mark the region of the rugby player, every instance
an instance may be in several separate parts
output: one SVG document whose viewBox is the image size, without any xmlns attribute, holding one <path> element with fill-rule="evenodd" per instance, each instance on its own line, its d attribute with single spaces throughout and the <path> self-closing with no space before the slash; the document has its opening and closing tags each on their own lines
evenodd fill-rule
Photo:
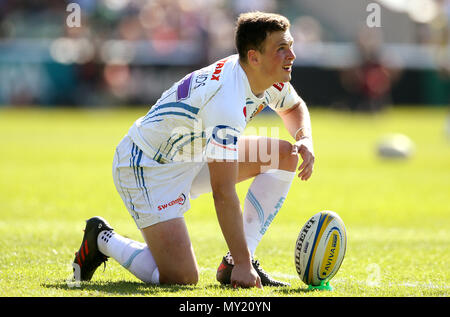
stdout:
<svg viewBox="0 0 450 317">
<path fill-rule="evenodd" d="M 282 206 L 295 177 L 300 155 L 302 162 L 298 168 L 298 177 L 306 182 L 313 172 L 314 156 L 310 118 L 307 106 L 290 83 L 294 59 L 293 42 L 288 19 L 278 14 L 258 12 L 243 13 L 237 19 L 235 41 L 238 54 L 227 57 L 187 75 L 163 93 L 146 115 L 136 120 L 117 147 L 113 162 L 113 175 L 114 183 L 127 209 L 133 218 L 145 241 L 141 243 L 121 236 L 102 217 L 93 217 L 87 221 L 82 242 L 73 262 L 75 279 L 86 281 L 91 279 L 97 267 L 112 257 L 143 282 L 155 284 L 196 284 L 198 280 L 198 267 L 183 215 L 190 207 L 190 199 L 212 191 L 217 218 L 229 251 L 222 259 L 216 274 L 218 282 L 236 287 L 286 286 L 285 282 L 275 280 L 264 271 L 254 256 L 256 248 L 273 219 Z M 273 109 L 281 118 L 286 128 L 294 139 L 293 143 L 285 140 L 260 136 L 243 136 L 243 131 L 250 120 L 267 106 Z M 253 178 L 246 196 L 242 213 L 235 187 L 237 183 Z"/>
</svg>

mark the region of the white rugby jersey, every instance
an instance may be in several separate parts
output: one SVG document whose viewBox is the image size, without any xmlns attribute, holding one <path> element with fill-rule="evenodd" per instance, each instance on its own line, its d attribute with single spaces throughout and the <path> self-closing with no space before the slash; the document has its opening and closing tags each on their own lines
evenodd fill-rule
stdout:
<svg viewBox="0 0 450 317">
<path fill-rule="evenodd" d="M 290 83 L 278 83 L 267 89 L 261 98 L 256 97 L 252 92 L 246 75 L 239 63 L 238 54 L 219 60 L 211 65 L 191 73 L 187 75 L 163 93 L 161 97 L 145 116 L 141 117 L 133 124 L 128 133 L 134 142 L 147 156 L 160 163 L 179 162 L 183 161 L 194 162 L 203 161 L 207 158 L 233 160 L 238 160 L 237 141 L 249 121 L 267 106 L 277 111 L 284 111 L 302 100 Z"/>
</svg>

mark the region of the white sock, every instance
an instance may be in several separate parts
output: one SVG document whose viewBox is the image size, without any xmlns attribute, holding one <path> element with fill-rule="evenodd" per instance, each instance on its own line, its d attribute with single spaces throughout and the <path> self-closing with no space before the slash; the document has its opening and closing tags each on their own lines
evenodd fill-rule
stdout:
<svg viewBox="0 0 450 317">
<path fill-rule="evenodd" d="M 105 255 L 113 258 L 121 264 L 125 268 L 142 281 L 146 283 L 159 284 L 159 272 L 154 259 L 147 245 L 121 236 L 113 231 L 106 230 L 99 233 L 97 240 L 99 251 Z"/>
<path fill-rule="evenodd" d="M 290 188 L 293 179 L 296 173 L 284 170 L 271 169 L 266 172 L 256 176 L 249 189 L 244 204 L 244 231 L 248 248 L 253 256 L 258 245 L 264 234 L 282 206 Z"/>
</svg>

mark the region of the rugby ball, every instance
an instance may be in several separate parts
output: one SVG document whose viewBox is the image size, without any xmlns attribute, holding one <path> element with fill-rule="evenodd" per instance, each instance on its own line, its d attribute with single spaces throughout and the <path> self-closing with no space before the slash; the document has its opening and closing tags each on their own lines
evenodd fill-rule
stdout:
<svg viewBox="0 0 450 317">
<path fill-rule="evenodd" d="M 394 134 L 389 134 L 385 135 L 378 140 L 377 151 L 379 156 L 385 158 L 398 158 L 405 159 L 410 157 L 414 152 L 415 148 L 414 144 L 410 138 L 403 134 L 396 133 Z"/>
<path fill-rule="evenodd" d="M 313 286 L 323 285 L 333 278 L 339 269 L 345 256 L 347 241 L 346 229 L 342 220 L 335 212 L 326 210 L 318 213 L 311 217 L 302 228 L 296 241 L 295 252 L 295 262 L 296 270 L 300 278 L 305 284 Z"/>
</svg>

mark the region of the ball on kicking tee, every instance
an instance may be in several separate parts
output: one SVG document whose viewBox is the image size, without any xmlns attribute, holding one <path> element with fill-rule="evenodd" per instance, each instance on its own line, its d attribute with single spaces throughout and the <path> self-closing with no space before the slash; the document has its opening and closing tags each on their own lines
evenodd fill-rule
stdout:
<svg viewBox="0 0 450 317">
<path fill-rule="evenodd" d="M 321 211 L 310 218 L 302 228 L 297 238 L 295 250 L 295 264 L 297 272 L 301 280 L 311 288 L 315 288 L 331 290 L 329 282 L 335 275 L 340 267 L 345 255 L 347 242 L 346 228 L 341 218 L 334 211 Z"/>
</svg>

